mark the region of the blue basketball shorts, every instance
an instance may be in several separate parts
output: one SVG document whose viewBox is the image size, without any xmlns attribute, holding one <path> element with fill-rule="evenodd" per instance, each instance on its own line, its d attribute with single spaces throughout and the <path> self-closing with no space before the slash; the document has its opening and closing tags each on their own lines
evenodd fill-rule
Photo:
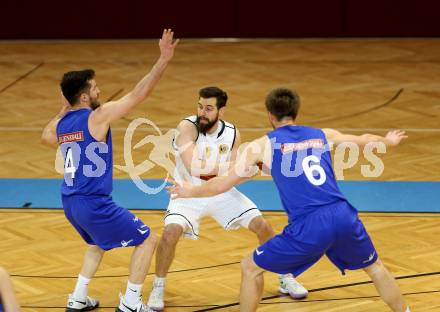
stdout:
<svg viewBox="0 0 440 312">
<path fill-rule="evenodd" d="M 96 245 L 105 250 L 121 247 L 137 246 L 142 243 L 150 234 L 150 228 L 128 210 L 119 206 L 113 202 L 111 196 L 86 196 L 74 195 L 72 196 L 62 196 L 62 201 L 64 209 L 65 215 L 71 224 L 88 244 Z"/>
<path fill-rule="evenodd" d="M 265 270 L 281 274 L 291 273 L 295 276 L 299 275 L 318 261 L 323 255 L 327 255 L 330 260 L 343 274 L 346 269 L 354 270 L 364 268 L 374 263 L 378 257 L 377 253 L 369 236 L 355 209 L 347 202 L 341 202 L 337 205 L 322 207 L 307 215 L 296 219 L 285 227 L 282 233 L 271 239 L 254 250 L 253 257 L 255 263 Z"/>
</svg>

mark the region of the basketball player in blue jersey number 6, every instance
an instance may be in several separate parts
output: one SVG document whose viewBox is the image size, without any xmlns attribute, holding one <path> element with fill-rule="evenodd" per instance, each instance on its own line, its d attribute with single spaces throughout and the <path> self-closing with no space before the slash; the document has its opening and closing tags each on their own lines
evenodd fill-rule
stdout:
<svg viewBox="0 0 440 312">
<path fill-rule="evenodd" d="M 146 76 L 126 95 L 120 99 L 100 105 L 98 99 L 100 92 L 94 79 L 94 70 L 76 71 L 65 73 L 61 82 L 61 90 L 68 103 L 62 110 L 43 130 L 42 141 L 49 144 L 59 144 L 64 158 L 64 181 L 61 189 L 64 211 L 67 218 L 89 246 L 73 293 L 69 295 L 66 311 L 87 311 L 98 307 L 99 302 L 87 296 L 88 283 L 97 270 L 105 251 L 120 247 L 135 246 L 131 259 L 126 294 L 120 297 L 120 302 L 115 311 L 130 312 L 142 312 L 148 309 L 142 302 L 141 295 L 142 288 L 158 238 L 151 233 L 149 227 L 128 210 L 119 206 L 112 201 L 112 143 L 110 125 L 125 116 L 136 106 L 146 99 L 157 83 L 173 56 L 178 40 L 173 41 L 173 32 L 169 29 L 164 31 L 159 43 L 160 57 Z"/>
<path fill-rule="evenodd" d="M 199 234 L 200 222 L 203 217 L 212 217 L 226 230 L 235 230 L 241 227 L 246 228 L 255 233 L 261 245 L 276 234 L 253 202 L 243 194 L 234 188 L 226 192 L 213 197 L 170 200 L 164 220 L 165 227 L 156 251 L 156 275 L 148 302 L 148 307 L 156 311 L 164 310 L 164 299 L 166 276 L 174 257 L 176 246 L 182 234 L 186 237 L 196 240 Z M 178 135 L 174 138 L 172 145 L 176 152 L 176 169 L 173 176 L 177 180 L 189 179 L 195 184 L 200 184 L 212 177 L 227 172 L 227 170 L 222 171 L 223 166 L 227 167 L 230 161 L 234 161 L 241 141 L 240 134 L 236 127 L 223 119 L 226 108 L 228 97 L 226 92 L 217 87 L 206 87 L 199 91 L 197 115 L 190 116 L 182 120 L 177 127 Z M 301 299 L 307 296 L 308 291 L 289 274 L 279 276 L 280 285 L 279 290 L 284 293 L 289 293 L 293 298 Z"/>
<path fill-rule="evenodd" d="M 296 125 L 295 121 L 299 108 L 299 96 L 289 89 L 275 89 L 266 97 L 266 106 L 271 124 L 275 130 L 263 137 L 252 142 L 246 149 L 234 167 L 230 169 L 227 176 L 214 178 L 202 185 L 196 186 L 186 181 L 175 183 L 168 188 L 172 198 L 187 198 L 211 196 L 225 192 L 235 185 L 248 179 L 258 171 L 257 164 L 263 163 L 263 167 L 270 171 L 281 198 L 284 209 L 288 216 L 288 223 L 283 232 L 256 248 L 252 254 L 242 260 L 242 276 L 240 298 L 240 311 L 256 311 L 263 292 L 263 272 L 269 271 L 281 274 L 291 273 L 296 277 L 313 265 L 325 254 L 342 272 L 347 269 L 362 269 L 369 275 L 381 297 L 394 312 L 404 312 L 409 310 L 395 280 L 379 259 L 372 242 L 357 213 L 338 188 L 334 174 L 328 143 L 354 142 L 362 146 L 372 142 L 382 142 L 389 146 L 397 145 L 406 137 L 403 131 L 391 131 L 384 137 L 367 134 L 359 136 L 347 135 L 331 129 L 320 129 Z"/>
</svg>

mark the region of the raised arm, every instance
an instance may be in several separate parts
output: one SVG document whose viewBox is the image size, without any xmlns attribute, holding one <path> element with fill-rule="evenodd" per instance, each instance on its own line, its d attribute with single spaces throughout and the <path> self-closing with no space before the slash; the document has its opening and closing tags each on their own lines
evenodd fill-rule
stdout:
<svg viewBox="0 0 440 312">
<path fill-rule="evenodd" d="M 389 146 L 395 146 L 399 144 L 403 139 L 407 138 L 405 131 L 401 130 L 396 130 L 390 131 L 384 136 L 375 135 L 366 133 L 361 135 L 354 135 L 341 133 L 341 132 L 334 129 L 326 128 L 322 129 L 327 138 L 328 141 L 336 145 L 343 143 L 350 142 L 354 143 L 362 147 L 369 143 L 376 142 L 381 142 Z"/>
<path fill-rule="evenodd" d="M 134 89 L 119 100 L 108 102 L 98 108 L 90 114 L 89 124 L 89 128 L 93 136 L 97 139 L 102 140 L 105 136 L 111 123 L 125 116 L 135 107 L 147 98 L 159 80 L 173 56 L 175 47 L 177 46 L 179 40 L 173 41 L 173 32 L 169 29 L 165 29 L 159 43 L 161 55 L 150 71 L 134 88 Z"/>
<path fill-rule="evenodd" d="M 250 143 L 238 157 L 235 163 L 235 165 L 230 168 L 226 176 L 216 177 L 199 186 L 195 186 L 185 180 L 179 183 L 172 181 L 173 185 L 167 188 L 172 198 L 208 197 L 223 193 L 229 190 L 235 185 L 239 184 L 253 177 L 258 171 L 258 164 L 262 162 L 264 158 L 264 151 L 267 146 L 267 137 L 265 136 Z"/>
</svg>

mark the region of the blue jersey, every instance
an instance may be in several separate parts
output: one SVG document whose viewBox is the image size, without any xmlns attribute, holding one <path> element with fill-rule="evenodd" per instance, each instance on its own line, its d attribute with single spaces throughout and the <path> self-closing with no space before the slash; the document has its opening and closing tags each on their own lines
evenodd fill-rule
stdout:
<svg viewBox="0 0 440 312">
<path fill-rule="evenodd" d="M 62 195 L 109 195 L 112 191 L 112 145 L 111 132 L 109 128 L 106 138 L 106 142 L 99 142 L 92 137 L 88 128 L 88 120 L 92 110 L 87 108 L 70 111 L 60 120 L 57 126 L 57 135 L 64 161 L 64 180 L 61 191 Z"/>
<path fill-rule="evenodd" d="M 294 126 L 287 125 L 278 128 L 267 134 L 272 143 L 272 163 L 271 174 L 279 192 L 283 207 L 288 215 L 290 224 L 296 218 L 310 213 L 333 204 L 346 200 L 337 185 L 332 166 L 331 156 L 325 135 L 322 130 L 310 127 L 302 126 Z"/>
</svg>

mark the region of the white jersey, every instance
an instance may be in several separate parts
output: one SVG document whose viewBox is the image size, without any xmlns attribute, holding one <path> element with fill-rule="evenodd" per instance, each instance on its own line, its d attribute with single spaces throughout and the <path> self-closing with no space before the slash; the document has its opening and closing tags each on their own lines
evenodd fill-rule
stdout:
<svg viewBox="0 0 440 312">
<path fill-rule="evenodd" d="M 225 121 L 220 120 L 217 128 L 215 132 L 211 134 L 207 133 L 203 134 L 198 131 L 198 127 L 196 123 L 197 117 L 194 115 L 183 119 L 194 124 L 197 130 L 198 135 L 195 142 L 196 146 L 196 150 L 193 157 L 197 157 L 197 159 L 206 161 L 207 163 L 212 165 L 223 162 L 229 161 L 231 157 L 231 152 L 235 142 L 236 136 L 236 129 L 234 125 Z M 185 177 L 186 180 L 190 180 L 194 184 L 198 185 L 202 183 L 202 179 L 190 175 L 183 162 L 178 152 L 178 149 L 173 139 L 173 147 L 176 151 L 176 164 L 175 179 L 179 180 Z"/>
<path fill-rule="evenodd" d="M 256 217 L 261 216 L 261 213 L 253 202 L 234 187 L 224 193 L 210 197 L 198 198 L 186 198 L 170 199 L 167 209 L 164 221 L 166 226 L 170 224 L 179 224 L 184 230 L 184 236 L 197 240 L 199 234 L 200 220 L 206 216 L 210 216 L 216 220 L 221 226 L 227 230 L 233 230 L 242 227 L 248 228 L 251 221 Z M 205 135 L 198 132 L 198 136 L 196 139 L 196 150 L 193 156 L 201 160 L 205 160 L 212 164 L 226 162 L 230 160 L 236 137 L 236 130 L 235 126 L 225 121 L 220 120 L 217 128 L 214 133 Z M 195 185 L 203 183 L 202 179 L 191 176 L 184 165 L 179 153 L 176 153 L 176 169 L 174 178 L 178 181 L 184 177 Z M 194 124 L 197 130 L 196 116 L 192 116 L 184 119 Z M 173 147 L 177 151 L 177 147 L 173 139 Z"/>
</svg>

